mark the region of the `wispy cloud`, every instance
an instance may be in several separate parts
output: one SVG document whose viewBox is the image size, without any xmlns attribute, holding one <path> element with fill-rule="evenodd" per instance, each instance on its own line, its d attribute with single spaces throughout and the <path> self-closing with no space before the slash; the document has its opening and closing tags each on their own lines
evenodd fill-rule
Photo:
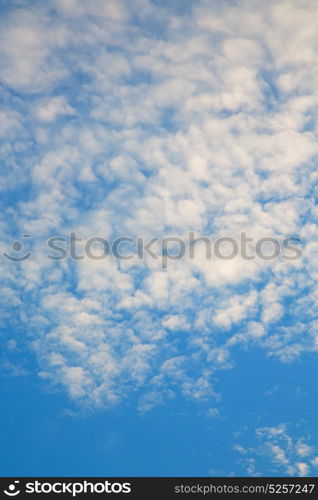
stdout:
<svg viewBox="0 0 318 500">
<path fill-rule="evenodd" d="M 269 459 L 271 466 L 270 472 L 283 475 L 294 476 L 301 476 L 316 475 L 318 462 L 318 458 L 315 450 L 307 436 L 296 437 L 299 431 L 292 429 L 284 423 L 274 427 L 264 427 L 255 429 L 255 439 L 256 445 L 252 447 L 246 447 L 236 444 L 233 448 L 242 456 L 241 461 L 246 467 L 248 474 L 254 476 L 259 476 L 268 473 L 268 466 L 266 462 L 266 470 L 261 470 L 264 465 L 263 460 Z"/>
<path fill-rule="evenodd" d="M 148 0 L 106 2 L 67 0 L 45 2 L 11 2 L 1 17 L 1 148 L 3 163 L 0 180 L 1 200 L 1 254 L 22 233 L 32 234 L 30 245 L 37 250 L 35 258 L 18 265 L 0 260 L 3 329 L 14 316 L 13 326 L 28 333 L 28 344 L 37 354 L 42 379 L 64 387 L 77 403 L 94 407 L 111 405 L 138 393 L 143 410 L 180 392 L 187 398 L 204 399 L 215 396 L 214 372 L 232 366 L 234 346 L 260 346 L 270 355 L 288 363 L 307 352 L 317 351 L 317 169 L 317 2 L 313 1 L 242 1 L 238 3 L 199 1 L 187 9 L 158 6 Z M 235 235 L 244 230 L 253 237 L 298 235 L 305 241 L 302 261 L 245 261 L 239 257 L 231 261 L 209 262 L 200 251 L 192 262 L 176 261 L 165 271 L 153 260 L 119 262 L 111 258 L 102 261 L 52 262 L 45 257 L 47 236 L 67 234 L 74 229 L 81 237 L 130 235 L 148 238 L 174 233 L 182 236 L 190 230 L 212 236 Z"/>
</svg>

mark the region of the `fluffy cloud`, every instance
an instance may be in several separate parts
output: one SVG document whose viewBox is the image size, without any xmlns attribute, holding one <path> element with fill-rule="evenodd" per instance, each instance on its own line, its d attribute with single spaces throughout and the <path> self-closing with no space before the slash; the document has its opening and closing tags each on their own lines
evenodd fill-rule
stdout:
<svg viewBox="0 0 318 500">
<path fill-rule="evenodd" d="M 309 443 L 307 437 L 294 437 L 290 435 L 290 430 L 286 424 L 281 424 L 275 427 L 269 427 L 257 428 L 255 431 L 255 439 L 257 446 L 250 448 L 236 444 L 233 448 L 242 456 L 241 462 L 245 464 L 247 471 L 250 475 L 258 476 L 263 475 L 263 472 L 257 468 L 261 466 L 262 459 L 269 459 L 271 463 L 271 473 L 281 474 L 291 476 L 302 476 L 315 475 L 317 468 L 317 458 L 315 450 Z"/>
<path fill-rule="evenodd" d="M 68 0 L 12 3 L 2 17 L 1 92 L 3 103 L 0 148 L 4 159 L 0 187 L 2 193 L 1 250 L 5 251 L 19 234 L 31 233 L 32 258 L 19 265 L 1 259 L 2 300 L 4 331 L 10 314 L 27 335 L 28 342 L 37 354 L 41 377 L 66 388 L 71 398 L 86 406 L 111 405 L 134 393 L 140 395 L 140 407 L 146 409 L 180 391 L 188 398 L 205 399 L 214 394 L 214 371 L 231 365 L 233 345 L 259 345 L 282 362 L 290 362 L 307 351 L 317 351 L 317 210 L 315 206 L 317 141 L 317 5 L 315 1 L 262 2 L 240 1 L 238 5 L 202 1 L 185 10 L 155 4 L 147 0 L 111 2 Z M 165 271 L 157 260 L 65 260 L 58 262 L 47 260 L 46 238 L 66 235 L 72 230 L 84 239 L 93 236 L 112 238 L 122 235 L 149 238 L 168 235 L 185 236 L 191 231 L 214 238 L 225 236 L 237 237 L 243 231 L 253 238 L 299 235 L 305 240 L 301 261 L 271 261 L 235 259 L 227 261 L 208 261 L 198 245 L 196 259 L 171 261 Z"/>
</svg>

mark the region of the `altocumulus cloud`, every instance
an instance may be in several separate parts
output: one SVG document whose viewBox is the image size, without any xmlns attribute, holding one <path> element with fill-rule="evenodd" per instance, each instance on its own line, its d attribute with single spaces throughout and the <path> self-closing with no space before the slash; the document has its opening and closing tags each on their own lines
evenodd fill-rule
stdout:
<svg viewBox="0 0 318 500">
<path fill-rule="evenodd" d="M 1 255 L 18 235 L 30 234 L 35 257 L 18 265 L 1 259 L 1 303 L 3 332 L 12 317 L 11 331 L 21 343 L 21 329 L 26 333 L 26 344 L 36 352 L 41 377 L 65 390 L 81 407 L 105 407 L 136 396 L 140 410 L 146 410 L 180 393 L 199 401 L 215 395 L 214 372 L 231 366 L 236 346 L 257 346 L 285 363 L 318 348 L 317 331 L 318 290 L 317 285 L 318 242 L 317 237 L 317 110 L 318 96 L 317 49 L 318 7 L 316 0 L 191 2 L 184 9 L 179 2 L 50 0 L 2 2 L 0 67 L 1 79 Z M 66 235 L 70 230 L 85 238 L 96 235 L 111 239 L 123 235 L 151 238 L 174 234 L 183 237 L 190 231 L 212 237 L 246 232 L 251 238 L 297 236 L 303 239 L 303 258 L 296 261 L 247 261 L 238 257 L 229 261 L 207 261 L 199 248 L 194 260 L 172 261 L 166 271 L 153 259 L 122 261 L 109 259 L 53 262 L 46 258 L 45 240 L 52 235 Z M 282 427 L 278 434 L 271 430 L 269 445 L 279 461 L 277 438 L 285 440 Z M 289 461 L 285 467 L 298 467 Z"/>
<path fill-rule="evenodd" d="M 314 447 L 310 443 L 308 436 L 297 436 L 299 430 L 293 430 L 292 432 L 296 437 L 290 435 L 290 427 L 286 424 L 280 424 L 275 427 L 258 428 L 254 431 L 256 446 L 250 448 L 235 444 L 234 449 L 242 456 L 241 461 L 245 466 L 249 475 L 256 476 L 261 476 L 264 471 L 261 467 L 264 467 L 264 458 L 269 459 L 271 463 L 270 472 L 291 476 L 304 476 L 313 475 L 317 472 L 318 460 Z M 265 465 L 265 470 L 268 470 L 268 465 Z"/>
</svg>

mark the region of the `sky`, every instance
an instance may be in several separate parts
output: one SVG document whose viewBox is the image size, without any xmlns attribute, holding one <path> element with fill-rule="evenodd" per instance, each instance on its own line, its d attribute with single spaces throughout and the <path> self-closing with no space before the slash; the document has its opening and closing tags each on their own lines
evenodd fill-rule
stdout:
<svg viewBox="0 0 318 500">
<path fill-rule="evenodd" d="M 317 397 L 318 303 L 317 161 L 318 60 L 317 52 L 318 6 L 316 0 L 133 0 L 0 0 L 0 354 L 0 475 L 5 476 L 316 476 L 318 471 Z M 196 241 L 194 258 L 175 258 L 181 240 L 187 242 L 190 232 L 197 238 L 241 240 L 242 234 L 248 237 L 249 260 L 240 252 L 232 258 L 206 258 L 204 241 Z M 130 242 L 179 237 L 179 243 L 170 245 L 166 263 L 145 251 L 142 259 Z M 101 254 L 104 246 L 83 245 L 93 237 L 113 242 L 126 237 L 120 248 L 127 258 Z M 279 256 L 255 251 L 263 238 L 279 244 Z M 82 239 L 77 260 L 70 251 L 70 234 Z M 297 253 L 283 246 L 291 237 L 297 244 Z M 59 252 L 48 243 L 57 237 Z"/>
</svg>

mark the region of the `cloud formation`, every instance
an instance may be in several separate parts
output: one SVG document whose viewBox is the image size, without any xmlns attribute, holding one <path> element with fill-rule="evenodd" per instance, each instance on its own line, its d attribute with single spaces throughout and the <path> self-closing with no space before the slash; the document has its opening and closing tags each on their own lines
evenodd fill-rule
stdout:
<svg viewBox="0 0 318 500">
<path fill-rule="evenodd" d="M 1 19 L 1 151 L 3 159 L 1 178 L 1 254 L 19 234 L 31 234 L 36 257 L 18 265 L 1 260 L 1 303 L 4 332 L 11 316 L 15 333 L 24 329 L 28 344 L 36 353 L 42 378 L 65 388 L 72 399 L 87 407 L 110 406 L 136 393 L 142 411 L 181 392 L 187 398 L 202 400 L 215 396 L 214 372 L 232 366 L 234 346 L 259 347 L 283 362 L 291 362 L 303 354 L 317 351 L 317 159 L 317 3 L 313 0 L 289 1 L 190 2 L 187 9 L 147 0 L 123 1 L 54 0 L 47 2 L 9 2 Z M 46 238 L 55 235 L 65 235 L 74 230 L 82 237 L 99 236 L 110 238 L 123 235 L 151 238 L 172 234 L 182 236 L 193 230 L 197 235 L 234 236 L 244 231 L 251 237 L 298 235 L 304 240 L 302 261 L 245 261 L 240 258 L 221 262 L 207 261 L 201 251 L 193 261 L 174 261 L 163 271 L 158 262 L 149 259 L 120 262 L 115 259 L 53 262 L 46 258 Z"/>
<path fill-rule="evenodd" d="M 259 476 L 264 475 L 264 471 L 258 469 L 262 466 L 262 460 L 269 458 L 271 465 L 271 473 L 276 473 L 291 476 L 302 476 L 316 475 L 318 464 L 318 458 L 314 449 L 307 437 L 294 437 L 290 435 L 290 430 L 286 424 L 281 424 L 277 426 L 258 428 L 255 431 L 255 436 L 256 446 L 249 448 L 236 444 L 233 448 L 242 456 L 241 461 L 245 464 L 248 474 L 254 476 Z"/>
</svg>

